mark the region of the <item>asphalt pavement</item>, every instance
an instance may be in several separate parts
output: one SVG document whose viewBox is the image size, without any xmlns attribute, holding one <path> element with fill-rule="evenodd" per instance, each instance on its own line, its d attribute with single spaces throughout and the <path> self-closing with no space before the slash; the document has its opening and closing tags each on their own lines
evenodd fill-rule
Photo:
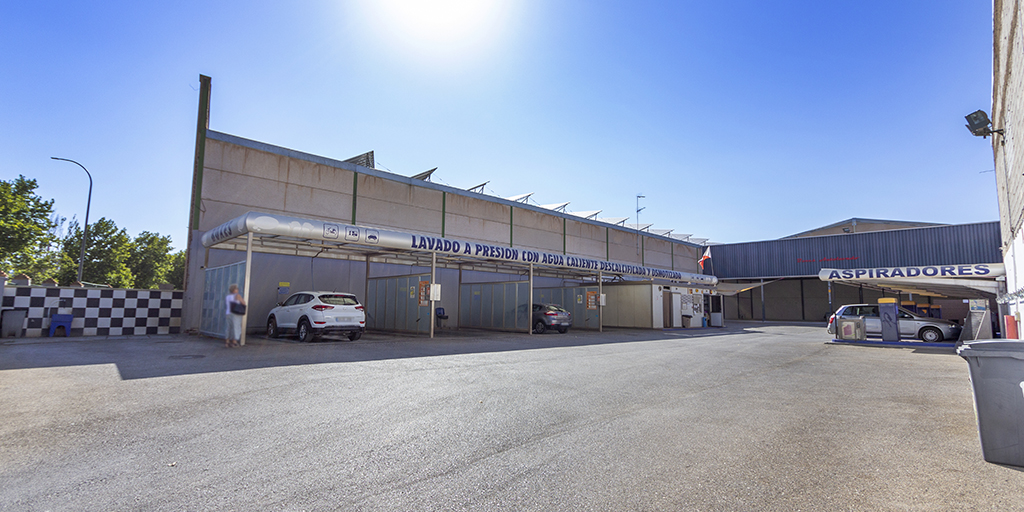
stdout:
<svg viewBox="0 0 1024 512">
<path fill-rule="evenodd" d="M 369 333 L 357 342 L 333 341 L 308 344 L 251 337 L 246 347 L 226 349 L 221 341 L 197 336 L 172 336 L 2 340 L 0 359 L 0 510 L 609 510 L 1024 510 L 1024 473 L 1018 468 L 986 463 L 981 456 L 967 364 L 949 350 L 832 345 L 822 326 L 745 323 L 722 329 L 571 331 L 566 335 L 466 332 L 430 338 Z"/>
</svg>

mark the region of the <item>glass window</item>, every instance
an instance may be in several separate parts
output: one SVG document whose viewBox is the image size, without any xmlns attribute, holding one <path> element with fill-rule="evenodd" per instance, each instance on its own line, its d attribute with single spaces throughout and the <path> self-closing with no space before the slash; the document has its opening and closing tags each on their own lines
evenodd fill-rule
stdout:
<svg viewBox="0 0 1024 512">
<path fill-rule="evenodd" d="M 858 316 L 875 317 L 879 317 L 879 311 L 877 306 L 859 306 Z"/>
<path fill-rule="evenodd" d="M 291 306 L 296 304 L 301 296 L 301 294 L 297 294 L 289 297 L 283 305 L 286 306 Z"/>
<path fill-rule="evenodd" d="M 358 302 L 353 295 L 346 295 L 338 294 L 334 295 L 328 294 L 319 296 L 319 300 L 325 304 L 336 305 L 358 305 Z"/>
</svg>

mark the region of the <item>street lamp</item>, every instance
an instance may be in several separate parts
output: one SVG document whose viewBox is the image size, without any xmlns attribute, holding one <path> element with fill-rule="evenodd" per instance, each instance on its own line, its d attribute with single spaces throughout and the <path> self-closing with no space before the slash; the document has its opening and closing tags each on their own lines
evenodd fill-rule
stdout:
<svg viewBox="0 0 1024 512">
<path fill-rule="evenodd" d="M 76 161 L 68 159 L 56 157 L 51 157 L 52 159 L 66 161 L 76 164 L 84 170 L 89 178 L 90 183 L 87 201 L 87 207 L 83 232 L 83 238 L 81 246 L 81 251 L 77 277 L 78 282 L 81 283 L 83 278 L 83 273 L 86 245 L 87 245 L 89 213 L 91 204 L 91 194 L 93 181 L 89 172 L 83 165 Z"/>
<path fill-rule="evenodd" d="M 644 198 L 646 196 L 638 194 L 636 197 L 637 202 L 636 217 L 637 249 L 637 254 L 641 253 L 640 252 L 640 231 L 639 214 L 644 208 L 639 207 L 639 199 Z"/>
</svg>

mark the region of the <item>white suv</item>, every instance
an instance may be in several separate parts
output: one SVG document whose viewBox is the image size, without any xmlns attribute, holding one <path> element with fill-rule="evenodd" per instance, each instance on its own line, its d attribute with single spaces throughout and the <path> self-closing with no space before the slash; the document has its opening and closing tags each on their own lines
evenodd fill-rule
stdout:
<svg viewBox="0 0 1024 512">
<path fill-rule="evenodd" d="M 295 293 L 270 311 L 267 322 L 267 337 L 275 338 L 286 332 L 295 332 L 301 342 L 309 342 L 326 333 L 340 333 L 347 336 L 352 341 L 358 340 L 365 330 L 365 310 L 353 294 L 333 292 L 317 292 L 305 291 Z"/>
</svg>

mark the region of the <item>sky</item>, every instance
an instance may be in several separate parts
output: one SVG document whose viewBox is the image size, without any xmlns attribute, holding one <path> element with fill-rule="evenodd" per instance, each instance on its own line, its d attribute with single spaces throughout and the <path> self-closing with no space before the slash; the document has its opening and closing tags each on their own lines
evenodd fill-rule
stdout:
<svg viewBox="0 0 1024 512">
<path fill-rule="evenodd" d="M 501 198 L 532 192 L 531 205 L 569 202 L 568 211 L 602 210 L 601 217 L 629 217 L 642 223 L 722 243 L 774 239 L 854 217 L 944 223 L 968 223 L 998 220 L 991 141 L 970 136 L 963 117 L 979 108 L 991 112 L 992 4 L 957 0 L 755 1 L 417 0 L 85 2 L 7 2 L 0 14 L 0 179 L 31 178 L 62 217 L 84 219 L 89 181 L 80 167 L 50 157 L 70 158 L 86 166 L 94 180 L 89 221 L 110 218 L 134 236 L 145 230 L 171 236 L 178 250 L 186 245 L 200 73 L 212 77 L 210 129 L 341 161 L 373 149 L 379 169 L 409 176 L 437 167 L 431 181 L 464 189 L 489 181 L 484 192 Z"/>
</svg>

